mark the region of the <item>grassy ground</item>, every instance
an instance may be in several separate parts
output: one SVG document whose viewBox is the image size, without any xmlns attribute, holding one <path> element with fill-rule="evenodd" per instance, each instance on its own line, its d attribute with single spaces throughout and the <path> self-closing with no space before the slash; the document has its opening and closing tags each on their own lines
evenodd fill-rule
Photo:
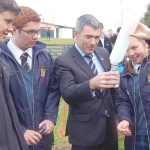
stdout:
<svg viewBox="0 0 150 150">
<path fill-rule="evenodd" d="M 75 39 L 71 39 L 61 38 L 51 38 L 50 41 L 47 41 L 46 38 L 39 38 L 39 41 L 49 44 L 73 44 L 75 41 Z"/>
<path fill-rule="evenodd" d="M 68 139 L 68 137 L 60 137 L 59 134 L 58 134 L 61 128 L 62 120 L 62 113 L 64 104 L 63 99 L 61 99 L 59 107 L 59 112 L 57 120 L 57 123 L 54 130 L 55 144 L 56 145 L 62 141 L 64 141 Z M 41 38 L 38 40 L 48 44 L 73 44 L 75 41 L 75 39 L 71 39 L 55 38 L 51 38 L 50 41 L 46 41 L 46 38 Z M 123 145 L 124 136 L 123 136 L 119 134 L 119 150 L 124 150 L 124 143 Z M 68 108 L 67 106 L 66 112 L 68 112 Z M 67 113 L 66 115 L 66 120 L 67 118 Z"/>
</svg>

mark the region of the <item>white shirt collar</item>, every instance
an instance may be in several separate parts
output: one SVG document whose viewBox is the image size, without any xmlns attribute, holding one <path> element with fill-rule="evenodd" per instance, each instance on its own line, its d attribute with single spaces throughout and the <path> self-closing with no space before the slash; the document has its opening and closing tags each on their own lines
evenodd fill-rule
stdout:
<svg viewBox="0 0 150 150">
<path fill-rule="evenodd" d="M 141 64 L 135 64 L 132 62 L 133 67 L 136 73 L 139 73 L 139 69 L 138 71 L 139 66 L 141 66 Z"/>
<path fill-rule="evenodd" d="M 8 43 L 7 44 L 7 45 L 9 49 L 16 59 L 17 61 L 20 60 L 20 56 L 25 52 L 27 52 L 30 58 L 31 57 L 32 59 L 32 48 L 29 48 L 24 51 L 23 51 L 15 45 L 14 44 L 11 39 L 10 39 Z"/>
<path fill-rule="evenodd" d="M 83 57 L 87 54 L 85 52 L 80 49 L 76 43 L 75 42 L 75 46 L 77 50 L 78 50 L 82 57 Z M 92 55 L 94 54 L 93 52 Z"/>
</svg>

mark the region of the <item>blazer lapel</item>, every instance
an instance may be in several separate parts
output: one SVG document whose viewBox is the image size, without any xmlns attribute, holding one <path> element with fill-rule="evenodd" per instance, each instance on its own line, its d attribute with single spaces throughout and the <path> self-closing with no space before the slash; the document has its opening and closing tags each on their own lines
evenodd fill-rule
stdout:
<svg viewBox="0 0 150 150">
<path fill-rule="evenodd" d="M 96 48 L 95 52 L 99 59 L 104 69 L 104 71 L 109 71 L 105 69 L 108 67 L 106 65 L 108 64 L 106 64 L 102 54 L 101 54 L 100 50 L 97 50 Z M 107 61 L 108 61 L 108 60 L 107 59 Z"/>
<path fill-rule="evenodd" d="M 91 78 L 93 78 L 95 75 L 94 74 L 87 63 L 78 51 L 75 46 L 76 45 L 74 45 L 71 50 L 72 50 L 72 56 L 74 60 L 74 61 L 87 75 Z"/>
</svg>

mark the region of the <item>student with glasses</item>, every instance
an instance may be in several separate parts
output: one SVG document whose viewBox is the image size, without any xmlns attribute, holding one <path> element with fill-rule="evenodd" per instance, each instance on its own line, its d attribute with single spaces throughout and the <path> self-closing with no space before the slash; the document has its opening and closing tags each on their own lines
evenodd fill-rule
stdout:
<svg viewBox="0 0 150 150">
<path fill-rule="evenodd" d="M 33 35 L 31 36 L 38 35 L 40 31 L 41 30 L 36 31 L 32 30 L 30 31 L 26 31 L 21 28 L 20 29 L 20 30 L 28 34 L 29 35 Z"/>
<path fill-rule="evenodd" d="M 55 79 L 54 72 L 54 61 L 50 54 L 44 50 L 47 45 L 38 41 L 38 33 L 40 30 L 40 18 L 38 14 L 32 9 L 28 7 L 21 6 L 21 11 L 18 16 L 14 18 L 12 37 L 10 40 L 6 40 L 5 43 L 1 44 L 0 47 L 2 50 L 1 55 L 3 60 L 9 64 L 11 77 L 10 80 L 10 90 L 14 103 L 17 112 L 24 137 L 26 142 L 29 147 L 29 150 L 51 150 L 54 140 L 53 135 L 53 131 L 57 116 L 59 100 L 60 96 L 59 89 Z M 46 129 L 42 135 L 36 131 L 45 125 Z"/>
</svg>

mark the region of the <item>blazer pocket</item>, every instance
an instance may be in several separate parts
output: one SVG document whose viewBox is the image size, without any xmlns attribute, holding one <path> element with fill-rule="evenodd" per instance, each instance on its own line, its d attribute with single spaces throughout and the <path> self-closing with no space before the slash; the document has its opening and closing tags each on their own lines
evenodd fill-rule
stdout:
<svg viewBox="0 0 150 150">
<path fill-rule="evenodd" d="M 8 147 L 6 146 L 0 146 L 0 150 L 8 150 Z"/>
<path fill-rule="evenodd" d="M 69 116 L 69 120 L 76 121 L 89 121 L 89 115 L 76 115 L 72 114 L 70 115 Z"/>
</svg>

